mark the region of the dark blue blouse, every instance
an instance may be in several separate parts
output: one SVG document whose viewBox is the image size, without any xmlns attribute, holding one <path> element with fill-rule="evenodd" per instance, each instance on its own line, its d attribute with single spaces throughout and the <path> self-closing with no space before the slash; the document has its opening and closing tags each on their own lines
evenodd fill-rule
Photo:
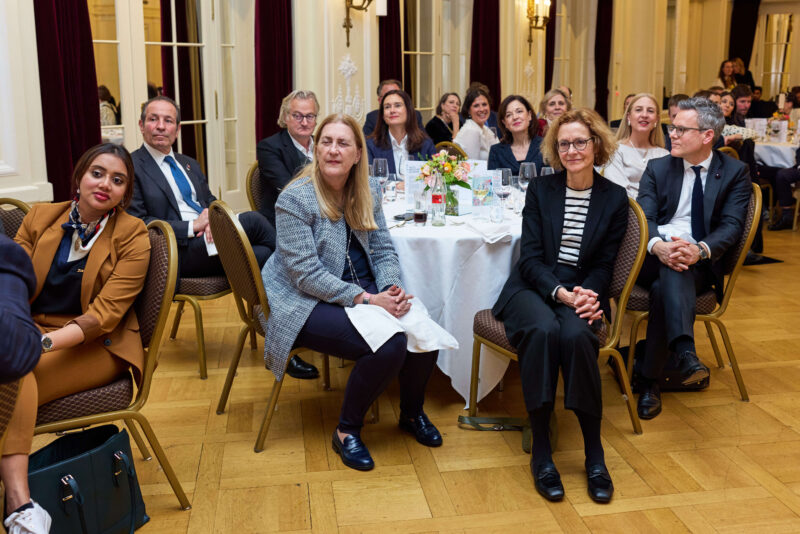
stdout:
<svg viewBox="0 0 800 534">
<path fill-rule="evenodd" d="M 365 288 L 374 282 L 374 278 L 369 265 L 368 258 L 361 244 L 354 235 L 350 240 L 350 245 L 348 250 L 348 254 L 350 261 L 346 260 L 343 274 L 341 280 L 353 283 Z M 350 262 L 352 262 L 353 270 L 358 280 L 357 282 L 353 277 L 350 268 Z M 350 236 L 351 232 L 349 225 L 346 225 L 347 235 Z"/>
<path fill-rule="evenodd" d="M 40 293 L 30 307 L 33 314 L 40 313 L 70 315 L 78 315 L 82 313 L 80 300 L 82 276 L 88 259 L 88 254 L 79 260 L 67 261 L 72 243 L 72 235 L 73 230 L 65 232 Z"/>
<path fill-rule="evenodd" d="M 542 155 L 540 151 L 540 147 L 543 137 L 537 136 L 531 140 L 525 160 L 521 162 L 516 159 L 512 151 L 510 144 L 502 143 L 498 143 L 492 146 L 489 153 L 487 167 L 490 170 L 501 168 L 510 168 L 513 175 L 519 175 L 520 164 L 524 162 L 531 162 L 535 163 L 538 174 L 544 164 Z"/>
</svg>

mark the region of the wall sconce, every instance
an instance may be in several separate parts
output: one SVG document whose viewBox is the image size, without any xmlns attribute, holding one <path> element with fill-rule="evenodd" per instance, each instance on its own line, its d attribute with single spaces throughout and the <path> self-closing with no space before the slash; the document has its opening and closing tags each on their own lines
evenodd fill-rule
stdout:
<svg viewBox="0 0 800 534">
<path fill-rule="evenodd" d="M 349 36 L 350 30 L 353 26 L 350 14 L 350 9 L 361 11 L 366 11 L 373 1 L 374 0 L 361 0 L 361 4 L 355 4 L 353 0 L 345 0 L 346 14 L 343 25 L 346 31 L 346 44 L 348 48 L 350 45 Z M 377 16 L 386 16 L 387 12 L 387 0 L 377 0 L 376 7 Z"/>
<path fill-rule="evenodd" d="M 529 34 L 528 38 L 529 50 L 529 56 L 531 55 L 533 39 L 533 29 L 542 30 L 545 28 L 549 20 L 550 4 L 550 0 L 527 0 L 527 17 L 529 21 Z"/>
</svg>

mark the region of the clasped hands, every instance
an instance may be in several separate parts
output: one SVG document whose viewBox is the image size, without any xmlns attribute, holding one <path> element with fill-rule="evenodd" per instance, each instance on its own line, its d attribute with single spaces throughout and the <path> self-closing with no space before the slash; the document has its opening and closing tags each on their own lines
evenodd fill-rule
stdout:
<svg viewBox="0 0 800 534">
<path fill-rule="evenodd" d="M 207 242 L 210 243 L 214 242 L 209 223 L 208 216 L 208 210 L 206 207 L 192 223 L 192 228 L 196 238 L 204 235 Z"/>
<path fill-rule="evenodd" d="M 559 288 L 556 294 L 556 298 L 561 302 L 575 309 L 575 313 L 580 317 L 588 320 L 588 324 L 592 324 L 593 321 L 598 320 L 602 317 L 603 313 L 598 300 L 598 294 L 592 290 L 583 288 L 579 286 L 575 286 L 571 292 L 563 287 Z"/>
<path fill-rule="evenodd" d="M 700 254 L 699 245 L 691 243 L 679 237 L 672 236 L 672 241 L 659 241 L 654 244 L 651 251 L 658 257 L 661 262 L 674 270 L 679 272 L 688 270 L 689 266 L 695 264 L 700 258 Z"/>
<path fill-rule="evenodd" d="M 393 316 L 399 318 L 405 315 L 411 309 L 411 302 L 408 302 L 414 297 L 395 285 L 393 285 L 384 291 L 370 296 L 370 304 L 379 306 L 383 308 Z M 356 303 L 363 303 L 363 297 L 369 294 L 365 292 L 356 297 Z"/>
</svg>

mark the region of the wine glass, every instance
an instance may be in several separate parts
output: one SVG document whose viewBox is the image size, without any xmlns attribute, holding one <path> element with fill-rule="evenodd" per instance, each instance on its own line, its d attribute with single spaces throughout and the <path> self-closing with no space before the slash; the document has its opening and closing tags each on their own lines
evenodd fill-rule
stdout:
<svg viewBox="0 0 800 534">
<path fill-rule="evenodd" d="M 512 173 L 510 168 L 502 168 L 497 170 L 500 172 L 500 177 L 499 188 L 494 192 L 501 200 L 501 206 L 505 209 L 505 201 L 510 196 L 512 188 Z"/>
<path fill-rule="evenodd" d="M 520 165 L 519 179 L 518 183 L 520 190 L 524 193 L 526 193 L 529 184 L 533 178 L 537 175 L 536 171 L 536 167 L 534 163 L 530 162 L 525 162 Z"/>
<path fill-rule="evenodd" d="M 381 186 L 381 193 L 385 195 L 384 186 L 388 178 L 388 161 L 383 158 L 375 158 L 373 161 L 373 174 L 378 180 Z"/>
<path fill-rule="evenodd" d="M 472 188 L 473 196 L 478 200 L 479 204 L 475 206 L 473 217 L 477 220 L 486 218 L 484 211 L 484 203 L 485 199 L 489 193 L 491 185 L 491 178 L 482 176 L 480 177 L 475 176 L 473 180 Z"/>
<path fill-rule="evenodd" d="M 544 166 L 541 170 L 540 176 L 544 176 L 554 174 L 554 171 L 553 167 L 548 166 Z"/>
</svg>

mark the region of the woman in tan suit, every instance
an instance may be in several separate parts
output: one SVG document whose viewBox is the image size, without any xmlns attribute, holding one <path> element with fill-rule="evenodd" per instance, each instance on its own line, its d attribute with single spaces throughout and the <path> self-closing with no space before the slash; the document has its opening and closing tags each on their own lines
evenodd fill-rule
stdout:
<svg viewBox="0 0 800 534">
<path fill-rule="evenodd" d="M 144 354 L 135 314 L 130 308 L 143 286 L 149 262 L 149 239 L 143 221 L 124 212 L 133 195 L 134 167 L 125 147 L 107 143 L 90 148 L 77 162 L 71 179 L 76 198 L 70 202 L 35 205 L 24 219 L 15 239 L 31 257 L 38 283 L 30 306 L 34 320 L 42 332 L 42 355 L 34 370 L 23 379 L 20 395 L 10 423 L 0 463 L 0 476 L 5 484 L 7 518 L 4 523 L 9 532 L 49 532 L 50 518 L 46 511 L 31 500 L 27 482 L 27 469 L 38 406 L 67 395 L 105 385 L 132 369 L 138 384 L 144 364 Z"/>
</svg>

